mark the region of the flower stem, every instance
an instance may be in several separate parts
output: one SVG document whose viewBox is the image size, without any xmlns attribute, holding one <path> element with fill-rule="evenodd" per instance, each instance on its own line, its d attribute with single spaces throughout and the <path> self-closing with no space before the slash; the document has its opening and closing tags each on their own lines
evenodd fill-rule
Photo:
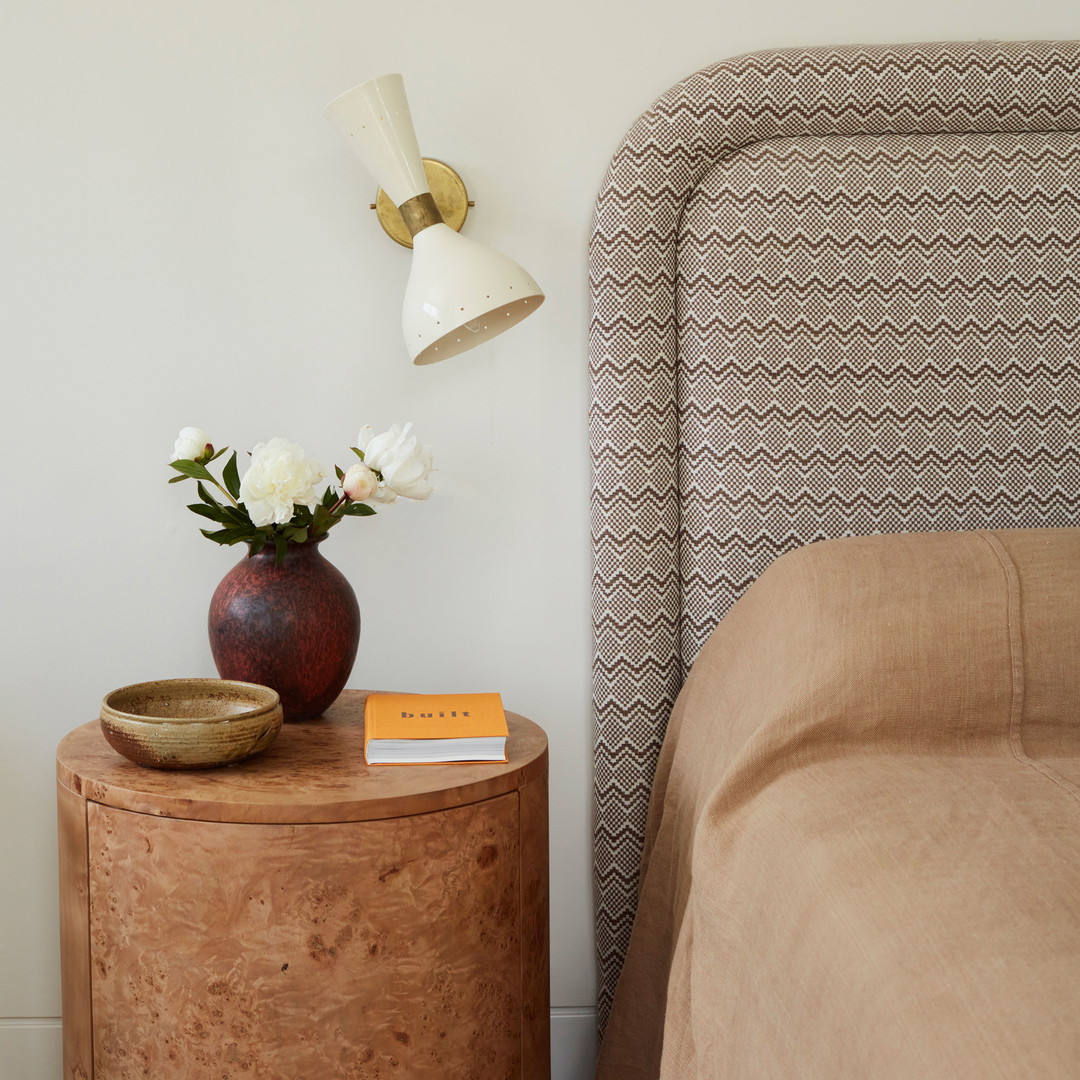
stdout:
<svg viewBox="0 0 1080 1080">
<path fill-rule="evenodd" d="M 234 507 L 238 508 L 240 504 L 222 484 L 216 479 L 211 476 L 211 481 L 216 488 L 225 496 Z"/>
</svg>

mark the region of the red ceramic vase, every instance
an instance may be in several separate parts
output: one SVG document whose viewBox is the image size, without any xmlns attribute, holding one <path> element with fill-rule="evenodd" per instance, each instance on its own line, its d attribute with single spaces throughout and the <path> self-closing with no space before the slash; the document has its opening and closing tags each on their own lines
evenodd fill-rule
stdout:
<svg viewBox="0 0 1080 1080">
<path fill-rule="evenodd" d="M 345 687 L 355 659 L 360 635 L 360 612 L 353 589 L 343 574 L 322 556 L 317 547 L 326 535 L 302 544 L 290 544 L 282 562 L 277 564 L 273 544 L 234 566 L 217 587 L 211 602 L 208 621 L 211 650 L 220 677 L 270 686 L 280 694 L 285 721 L 307 720 L 320 716 Z"/>
</svg>

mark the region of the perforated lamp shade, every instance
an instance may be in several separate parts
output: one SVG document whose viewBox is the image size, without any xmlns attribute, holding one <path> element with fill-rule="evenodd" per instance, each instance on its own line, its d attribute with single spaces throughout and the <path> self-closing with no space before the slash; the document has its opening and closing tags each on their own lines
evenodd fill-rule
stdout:
<svg viewBox="0 0 1080 1080">
<path fill-rule="evenodd" d="M 517 324 L 541 304 L 545 296 L 533 278 L 512 259 L 462 235 L 442 223 L 429 190 L 401 75 L 384 75 L 345 92 L 326 107 L 326 115 L 340 131 L 379 185 L 399 208 L 413 235 L 413 260 L 403 306 L 402 322 L 405 344 L 414 363 L 425 364 L 457 355 Z"/>
</svg>

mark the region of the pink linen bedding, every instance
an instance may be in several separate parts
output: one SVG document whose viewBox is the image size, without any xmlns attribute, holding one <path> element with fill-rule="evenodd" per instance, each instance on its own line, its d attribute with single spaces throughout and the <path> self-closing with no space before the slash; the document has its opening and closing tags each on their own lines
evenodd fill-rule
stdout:
<svg viewBox="0 0 1080 1080">
<path fill-rule="evenodd" d="M 1074 1080 L 1080 1072 L 1080 733 L 1077 721 L 1080 644 L 1080 529 L 1034 529 L 860 537 L 810 545 L 777 560 L 723 619 L 697 658 L 672 715 L 653 788 L 638 916 L 605 1038 L 598 1075 L 603 1080 L 662 1077 L 666 1080 Z"/>
</svg>

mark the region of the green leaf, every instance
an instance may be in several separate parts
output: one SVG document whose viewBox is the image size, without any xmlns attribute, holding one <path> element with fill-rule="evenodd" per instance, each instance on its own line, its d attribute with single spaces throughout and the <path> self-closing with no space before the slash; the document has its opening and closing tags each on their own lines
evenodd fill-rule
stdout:
<svg viewBox="0 0 1080 1080">
<path fill-rule="evenodd" d="M 226 506 L 222 508 L 225 519 L 234 524 L 254 528 L 250 520 L 246 514 L 239 509 L 230 506 Z"/>
<path fill-rule="evenodd" d="M 201 481 L 197 481 L 197 486 L 199 497 L 209 506 L 220 508 L 221 504 L 215 499 Z"/>
<path fill-rule="evenodd" d="M 203 535 L 217 543 L 231 545 L 239 542 L 253 539 L 251 526 L 243 527 L 228 528 L 212 532 L 205 530 L 201 530 Z"/>
<path fill-rule="evenodd" d="M 337 500 L 337 495 L 334 489 L 328 486 L 324 494 L 320 506 L 328 508 L 332 506 Z M 335 466 L 339 475 L 339 480 L 343 475 L 340 470 Z"/>
<path fill-rule="evenodd" d="M 343 507 L 341 512 L 347 516 L 371 516 L 376 514 L 375 509 L 366 503 L 358 502 L 350 502 Z"/>
<path fill-rule="evenodd" d="M 323 505 L 316 508 L 310 529 L 311 535 L 320 535 L 326 531 L 333 522 L 332 517 L 327 506 Z"/>
<path fill-rule="evenodd" d="M 249 557 L 256 555 L 263 549 L 267 540 L 266 532 L 258 531 L 252 540 L 250 546 Z"/>
<path fill-rule="evenodd" d="M 188 476 L 184 475 L 177 476 L 171 477 L 168 481 L 169 484 L 173 484 L 181 482 L 189 478 Z"/>
<path fill-rule="evenodd" d="M 213 482 L 214 478 L 206 468 L 194 461 L 190 460 L 181 459 L 169 463 L 172 468 L 186 476 L 205 481 Z"/>
<path fill-rule="evenodd" d="M 239 498 L 240 488 L 240 479 L 238 474 L 237 461 L 237 454 L 234 452 L 224 468 L 222 476 L 224 485 L 233 498 Z"/>
<path fill-rule="evenodd" d="M 223 447 L 218 450 L 203 463 L 208 464 L 216 460 L 228 451 L 228 447 Z"/>
<path fill-rule="evenodd" d="M 222 509 L 218 506 L 217 508 L 200 503 L 189 504 L 187 508 L 197 515 L 216 521 L 222 524 L 227 524 L 227 520 Z"/>
<path fill-rule="evenodd" d="M 301 544 L 307 541 L 308 537 L 308 528 L 301 528 L 289 527 L 284 530 L 286 538 L 293 543 Z"/>
<path fill-rule="evenodd" d="M 356 454 L 361 461 L 365 460 L 364 452 L 355 447 L 351 447 L 352 452 Z"/>
<path fill-rule="evenodd" d="M 343 470 L 339 466 L 335 465 L 334 467 L 335 473 L 339 482 L 343 480 L 345 475 Z M 329 492 L 332 490 L 328 487 L 327 491 Z"/>
<path fill-rule="evenodd" d="M 273 536 L 276 552 L 275 565 L 279 565 L 283 562 L 287 552 L 287 548 L 288 544 L 286 538 L 279 532 L 275 532 Z"/>
</svg>

